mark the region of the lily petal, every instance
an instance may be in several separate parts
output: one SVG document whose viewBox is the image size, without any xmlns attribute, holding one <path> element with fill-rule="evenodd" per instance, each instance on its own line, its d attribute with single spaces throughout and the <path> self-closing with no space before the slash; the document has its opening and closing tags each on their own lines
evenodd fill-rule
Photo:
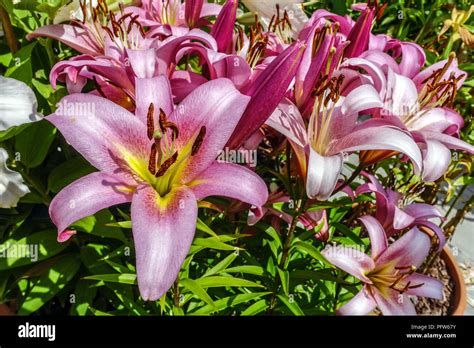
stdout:
<svg viewBox="0 0 474 348">
<path fill-rule="evenodd" d="M 438 141 L 434 140 L 427 140 L 426 143 L 427 146 L 424 158 L 423 165 L 423 173 L 422 177 L 425 182 L 431 182 L 436 180 L 442 176 L 446 172 L 451 161 L 451 153 L 449 149 L 444 145 Z"/>
<path fill-rule="evenodd" d="M 42 115 L 37 112 L 37 99 L 32 89 L 22 82 L 12 78 L 7 78 L 0 75 L 0 131 L 4 131 L 13 126 L 18 126 L 23 124 L 37 121 L 41 119 Z"/>
<path fill-rule="evenodd" d="M 365 275 L 375 268 L 375 264 L 372 258 L 357 249 L 352 247 L 338 245 L 340 246 L 328 246 L 321 252 L 330 263 L 366 283 L 371 284 L 371 280 Z"/>
<path fill-rule="evenodd" d="M 410 295 L 433 298 L 440 300 L 444 299 L 443 292 L 443 283 L 436 279 L 419 273 L 414 273 L 407 278 L 406 281 L 411 283 L 412 286 L 423 284 L 423 286 L 413 288 L 409 288 L 406 293 Z"/>
<path fill-rule="evenodd" d="M 337 183 L 338 177 L 342 169 L 343 159 L 342 155 L 327 156 L 323 156 L 318 153 L 311 147 L 310 148 L 307 176 L 306 190 L 308 197 L 317 199 L 323 201 L 327 200 L 331 195 Z"/>
<path fill-rule="evenodd" d="M 0 147 L 0 208 L 11 208 L 16 207 L 19 199 L 31 191 L 29 189 L 25 184 L 24 185 L 22 176 L 18 173 L 9 169 L 6 164 L 8 158 L 8 154 L 6 150 Z"/>
<path fill-rule="evenodd" d="M 227 53 L 231 53 L 232 47 L 231 47 L 233 39 L 234 29 L 236 19 L 238 4 L 238 0 L 228 0 L 222 8 L 211 30 L 211 34 L 216 40 L 219 52 Z"/>
<path fill-rule="evenodd" d="M 183 183 L 190 181 L 213 163 L 234 130 L 248 103 L 250 98 L 240 93 L 229 79 L 217 79 L 205 83 L 189 94 L 170 116 L 170 120 L 179 126 L 179 135 L 176 141 L 176 148 L 178 152 L 195 140 L 200 131 L 201 127 L 206 127 L 206 132 L 198 153 L 188 158 L 186 166 L 181 174 L 181 178 Z"/>
<path fill-rule="evenodd" d="M 137 275 L 140 292 L 143 299 L 152 301 L 157 300 L 170 288 L 177 277 L 183 262 L 187 255 L 195 233 L 197 213 L 197 206 L 196 199 L 191 189 L 184 186 L 176 187 L 164 197 L 160 197 L 151 186 L 140 186 L 133 198 L 131 208 L 132 223 L 136 254 Z"/>
<path fill-rule="evenodd" d="M 413 139 L 406 133 L 394 127 L 388 126 L 372 127 L 364 128 L 364 122 L 357 127 L 355 131 L 340 139 L 335 140 L 329 144 L 328 152 L 333 154 L 343 152 L 349 152 L 361 150 L 391 150 L 403 153 L 411 159 L 414 167 L 415 173 L 420 173 L 422 166 L 421 152 Z"/>
<path fill-rule="evenodd" d="M 76 50 L 81 53 L 96 56 L 102 54 L 103 50 L 95 41 L 91 39 L 86 30 L 77 26 L 58 24 L 48 25 L 40 27 L 33 32 L 27 35 L 26 39 L 31 40 L 38 37 L 48 37 L 59 41 Z"/>
<path fill-rule="evenodd" d="M 369 235 L 371 246 L 371 258 L 376 259 L 388 248 L 388 242 L 387 237 L 383 228 L 381 224 L 372 216 L 367 215 L 359 218 L 359 219 L 364 225 Z"/>
<path fill-rule="evenodd" d="M 286 49 L 265 68 L 243 93 L 252 96 L 252 98 L 227 145 L 231 148 L 238 148 L 248 135 L 259 129 L 265 122 L 273 112 L 284 96 L 295 75 L 303 53 L 304 45 L 302 42 L 297 42 Z"/>
<path fill-rule="evenodd" d="M 89 94 L 73 94 L 62 99 L 56 112 L 45 119 L 54 124 L 61 132 L 68 142 L 94 166 L 100 170 L 110 173 L 122 173 L 126 176 L 127 166 L 134 165 L 143 162 L 145 167 L 148 163 L 149 143 L 146 136 L 147 132 L 146 127 L 139 119 L 125 109 L 106 99 Z"/>
<path fill-rule="evenodd" d="M 354 296 L 351 300 L 337 310 L 336 313 L 338 315 L 342 315 L 346 316 L 351 315 L 365 315 L 369 313 L 375 309 L 376 303 L 374 299 L 369 295 L 364 287 L 361 291 Z"/>
<path fill-rule="evenodd" d="M 135 113 L 145 126 L 147 123 L 147 117 L 150 104 L 153 103 L 154 107 L 154 113 L 155 129 L 158 129 L 159 119 L 159 113 L 161 108 L 167 115 L 170 115 L 174 109 L 170 83 L 167 77 L 162 75 L 152 78 L 136 78 L 136 109 Z"/>
<path fill-rule="evenodd" d="M 374 297 L 377 305 L 385 316 L 392 315 L 416 315 L 416 311 L 413 304 L 406 293 L 401 294 L 394 290 L 388 288 L 388 292 L 387 296 L 383 296 L 379 291 L 375 290 L 374 293 Z"/>
<path fill-rule="evenodd" d="M 233 198 L 252 205 L 258 208 L 264 205 L 268 198 L 268 191 L 265 183 L 257 174 L 243 166 L 230 163 L 219 163 L 215 162 L 189 184 L 198 200 L 211 196 L 221 196 Z"/>
<path fill-rule="evenodd" d="M 431 247 L 431 241 L 429 236 L 424 233 L 419 231 L 418 228 L 414 227 L 402 236 L 380 255 L 376 262 L 379 266 L 388 263 L 395 263 L 399 266 L 403 267 L 408 266 L 420 267 L 421 265 L 428 255 Z"/>
<path fill-rule="evenodd" d="M 118 175 L 109 174 L 101 172 L 96 172 L 88 175 L 72 183 L 59 192 L 52 201 L 49 208 L 49 213 L 52 220 L 58 229 L 58 240 L 63 239 L 63 234 L 68 233 L 67 228 L 75 222 L 83 218 L 94 214 L 100 210 L 115 205 L 123 203 L 131 202 L 133 189 L 131 182 Z"/>
</svg>

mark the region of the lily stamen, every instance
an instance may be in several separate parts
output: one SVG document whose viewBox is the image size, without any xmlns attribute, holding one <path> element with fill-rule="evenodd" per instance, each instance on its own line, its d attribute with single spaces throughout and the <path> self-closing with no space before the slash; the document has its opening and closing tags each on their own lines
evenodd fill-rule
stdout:
<svg viewBox="0 0 474 348">
<path fill-rule="evenodd" d="M 166 172 L 176 161 L 178 156 L 178 152 L 176 151 L 172 156 L 162 163 L 158 171 L 156 172 L 155 177 L 159 177 L 163 176 Z"/>
<path fill-rule="evenodd" d="M 196 138 L 192 146 L 191 155 L 191 156 L 195 156 L 198 152 L 203 142 L 206 132 L 206 127 L 204 126 L 202 126 L 197 137 Z"/>
</svg>

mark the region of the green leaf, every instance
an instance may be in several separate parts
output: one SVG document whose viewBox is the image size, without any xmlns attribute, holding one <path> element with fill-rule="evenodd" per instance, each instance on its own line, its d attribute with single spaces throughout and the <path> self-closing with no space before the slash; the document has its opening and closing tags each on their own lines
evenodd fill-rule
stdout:
<svg viewBox="0 0 474 348">
<path fill-rule="evenodd" d="M 92 281 L 84 280 L 79 280 L 77 284 L 74 292 L 75 300 L 71 308 L 70 313 L 72 315 L 86 315 L 97 293 L 98 289 L 94 286 Z"/>
<path fill-rule="evenodd" d="M 69 244 L 68 242 L 62 243 L 57 242 L 57 233 L 52 230 L 47 230 L 41 232 L 35 233 L 23 238 L 16 240 L 11 239 L 0 245 L 0 270 L 4 270 L 29 264 L 38 262 L 51 257 L 57 254 L 66 248 Z"/>
<path fill-rule="evenodd" d="M 263 287 L 263 286 L 254 282 L 245 279 L 223 276 L 211 276 L 209 277 L 204 277 L 196 280 L 197 283 L 204 288 L 215 287 Z"/>
<path fill-rule="evenodd" d="M 4 131 L 0 131 L 0 141 L 4 141 L 13 137 L 19 134 L 27 128 L 33 124 L 31 123 L 25 123 L 27 124 L 22 124 L 24 125 L 10 127 L 10 128 Z"/>
<path fill-rule="evenodd" d="M 363 241 L 356 235 L 353 231 L 343 224 L 338 222 L 333 222 L 333 226 L 347 237 L 349 238 L 356 243 L 360 245 L 364 245 Z"/>
<path fill-rule="evenodd" d="M 109 225 L 115 223 L 115 219 L 108 209 L 104 209 L 95 214 L 95 215 L 84 218 L 74 223 L 72 227 L 80 231 L 86 232 L 95 235 L 106 238 L 114 238 L 126 243 L 128 241 L 123 232 L 120 228 L 116 227 L 112 227 Z M 74 204 L 74 200 L 70 200 L 70 204 Z"/>
<path fill-rule="evenodd" d="M 241 248 L 238 248 L 234 246 L 227 244 L 219 240 L 214 237 L 211 237 L 207 238 L 195 238 L 193 244 L 199 246 L 201 246 L 207 248 L 219 250 L 241 250 Z"/>
<path fill-rule="evenodd" d="M 203 276 L 209 276 L 225 271 L 228 266 L 233 262 L 238 255 L 234 252 L 229 255 L 223 260 L 213 267 L 206 272 Z"/>
<path fill-rule="evenodd" d="M 9 68 L 6 71 L 4 76 L 13 78 L 23 82 L 29 85 L 33 77 L 33 73 L 31 61 L 32 51 L 35 46 L 37 42 L 35 41 L 21 48 L 18 52 L 14 54 L 10 62 Z M 41 138 L 36 139 L 40 140 Z"/>
<path fill-rule="evenodd" d="M 301 241 L 297 241 L 292 247 L 293 250 L 293 248 L 307 253 L 312 257 L 321 262 L 327 267 L 331 268 L 333 267 L 321 253 L 320 251 L 310 244 L 306 242 Z"/>
<path fill-rule="evenodd" d="M 290 300 L 286 295 L 283 295 L 279 294 L 278 297 L 294 315 L 299 316 L 303 316 L 305 315 L 301 308 L 299 306 L 294 300 Z"/>
<path fill-rule="evenodd" d="M 105 312 L 95 309 L 91 307 L 89 308 L 92 313 L 96 316 L 113 316 L 113 315 L 107 312 Z"/>
<path fill-rule="evenodd" d="M 256 315 L 266 310 L 269 306 L 266 300 L 263 299 L 256 302 L 250 306 L 241 313 L 242 316 L 251 316 Z"/>
<path fill-rule="evenodd" d="M 278 266 L 277 270 L 279 274 L 280 278 L 280 279 L 284 293 L 288 296 L 289 294 L 289 276 L 288 271 L 284 270 L 281 270 Z"/>
<path fill-rule="evenodd" d="M 256 275 L 261 276 L 265 274 L 265 270 L 260 266 L 252 265 L 241 265 L 243 266 L 238 266 L 229 268 L 224 271 L 227 273 L 243 273 Z"/>
<path fill-rule="evenodd" d="M 230 307 L 256 299 L 266 295 L 270 294 L 270 292 L 261 292 L 257 293 L 252 293 L 240 294 L 227 297 L 214 301 L 215 308 L 220 311 Z M 200 308 L 194 312 L 189 315 L 207 315 L 216 311 L 216 309 L 209 305 Z"/>
<path fill-rule="evenodd" d="M 199 218 L 197 220 L 196 228 L 201 231 L 206 233 L 218 239 L 220 239 L 218 235 L 211 229 Z"/>
<path fill-rule="evenodd" d="M 59 192 L 60 190 L 74 181 L 86 175 L 96 171 L 86 160 L 81 157 L 77 157 L 66 161 L 62 163 L 58 166 L 53 169 L 50 174 L 48 178 L 48 189 L 55 193 Z"/>
<path fill-rule="evenodd" d="M 26 315 L 35 312 L 56 295 L 59 291 L 63 289 L 68 282 L 75 276 L 80 267 L 80 259 L 75 255 L 67 255 L 58 260 L 48 271 L 48 272 L 41 276 L 28 293 L 18 312 L 19 315 Z"/>
<path fill-rule="evenodd" d="M 56 130 L 53 125 L 45 120 L 41 120 L 32 124 L 29 128 L 26 129 L 16 137 L 15 149 L 20 153 L 20 162 L 30 168 L 38 167 L 44 160 L 54 139 L 56 132 Z"/>
<path fill-rule="evenodd" d="M 106 274 L 94 275 L 83 277 L 83 279 L 90 280 L 97 280 L 105 282 L 110 282 L 126 284 L 136 284 L 137 282 L 137 278 L 136 274 L 127 273 L 123 273 L 121 274 L 117 273 L 115 274 Z"/>
<path fill-rule="evenodd" d="M 179 281 L 180 284 L 190 291 L 199 298 L 205 302 L 216 310 L 217 310 L 217 308 L 214 303 L 212 299 L 198 282 L 188 278 L 189 279 L 183 279 Z"/>
</svg>

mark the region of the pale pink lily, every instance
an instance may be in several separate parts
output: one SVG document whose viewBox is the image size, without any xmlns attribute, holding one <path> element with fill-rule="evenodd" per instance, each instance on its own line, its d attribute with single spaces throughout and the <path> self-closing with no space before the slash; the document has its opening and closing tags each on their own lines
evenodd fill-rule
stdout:
<svg viewBox="0 0 474 348">
<path fill-rule="evenodd" d="M 445 237 L 442 229 L 429 219 L 437 218 L 442 221 L 445 220 L 441 212 L 434 206 L 424 203 L 406 203 L 404 195 L 388 188 L 386 190 L 379 181 L 372 175 L 365 172 L 360 173 L 365 176 L 370 182 L 358 186 L 354 194 L 359 195 L 366 193 L 375 193 L 376 203 L 376 218 L 382 225 L 388 237 L 415 226 L 422 228 L 426 228 L 435 233 L 438 239 L 438 249 L 441 250 L 445 244 Z"/>
<path fill-rule="evenodd" d="M 448 107 L 454 99 L 457 90 L 465 79 L 465 73 L 459 70 L 455 58 L 450 56 L 450 59 L 440 62 L 416 75 L 412 80 L 405 76 L 395 73 L 390 67 L 390 63 L 379 65 L 380 63 L 361 58 L 353 58 L 344 62 L 343 66 L 358 68 L 366 71 L 368 75 L 363 78 L 366 84 L 368 80 L 378 90 L 385 107 L 378 113 L 375 113 L 375 118 L 372 122 L 380 124 L 392 124 L 410 132 L 421 148 L 423 156 L 423 170 L 422 177 L 424 181 L 435 181 L 445 173 L 451 160 L 451 154 L 450 149 L 458 149 L 473 154 L 474 150 L 473 146 L 453 136 L 463 125 L 463 118 Z"/>
<path fill-rule="evenodd" d="M 322 253 L 329 262 L 363 282 L 362 290 L 347 303 L 338 309 L 336 313 L 340 315 L 366 315 L 378 307 L 383 315 L 416 315 L 416 309 L 408 296 L 418 296 L 439 299 L 443 299 L 443 286 L 441 282 L 431 277 L 416 272 L 428 255 L 431 247 L 430 238 L 424 233 L 419 231 L 416 227 L 407 232 L 390 246 L 383 228 L 373 216 L 364 216 L 359 219 L 365 226 L 369 235 L 371 244 L 371 255 L 369 256 L 358 249 L 347 246 L 336 246 L 326 247 Z"/>
<path fill-rule="evenodd" d="M 369 85 L 363 85 L 353 90 L 345 97 L 339 95 L 339 87 L 342 80 L 342 75 L 332 78 L 328 83 L 330 87 L 321 93 L 316 101 L 314 109 L 307 127 L 297 107 L 288 100 L 283 101 L 267 122 L 267 124 L 286 136 L 292 145 L 300 164 L 301 171 L 306 180 L 306 190 L 308 197 L 323 201 L 328 199 L 333 193 L 343 166 L 344 154 L 360 150 L 377 149 L 389 150 L 402 152 L 412 160 L 415 172 L 421 172 L 421 154 L 416 144 L 408 134 L 393 126 L 375 126 L 365 122 L 357 124 L 359 113 L 366 110 L 381 107 L 382 103 L 375 89 Z"/>
<path fill-rule="evenodd" d="M 265 183 L 251 170 L 235 164 L 216 162 L 216 154 L 222 149 L 240 118 L 250 98 L 239 93 L 228 79 L 218 79 L 202 85 L 187 96 L 180 105 L 174 108 L 168 80 L 162 76 L 149 79 L 137 79 L 137 102 L 136 115 L 101 97 L 84 94 L 75 94 L 65 97 L 62 102 L 72 106 L 64 110 L 75 110 L 74 113 L 56 113 L 47 117 L 61 132 L 70 144 L 100 171 L 86 176 L 64 188 L 53 200 L 50 206 L 50 217 L 59 230 L 58 240 L 64 240 L 71 235 L 67 227 L 80 219 L 112 205 L 131 202 L 131 215 L 137 262 L 137 276 L 141 296 L 146 300 L 155 300 L 161 297 L 172 285 L 188 252 L 195 232 L 197 212 L 197 201 L 212 195 L 234 198 L 258 207 L 266 202 L 268 195 Z"/>
</svg>

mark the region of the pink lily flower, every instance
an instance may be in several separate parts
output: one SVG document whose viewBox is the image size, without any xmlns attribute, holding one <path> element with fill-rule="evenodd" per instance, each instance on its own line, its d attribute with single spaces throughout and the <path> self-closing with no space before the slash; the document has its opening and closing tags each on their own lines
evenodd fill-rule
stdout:
<svg viewBox="0 0 474 348">
<path fill-rule="evenodd" d="M 443 222 L 445 219 L 441 212 L 435 207 L 424 203 L 415 203 L 405 204 L 403 195 L 388 188 L 384 189 L 380 182 L 372 175 L 363 171 L 361 174 L 368 178 L 369 182 L 361 185 L 356 189 L 355 194 L 358 195 L 371 192 L 375 193 L 376 201 L 376 218 L 382 225 L 388 237 L 396 234 L 408 228 L 417 227 L 421 228 L 425 227 L 435 233 L 439 241 L 439 245 L 438 250 L 441 250 L 445 244 L 445 237 L 442 229 L 436 224 L 428 220 L 434 218 L 438 218 Z"/>
<path fill-rule="evenodd" d="M 375 126 L 365 121 L 357 125 L 359 113 L 366 110 L 382 107 L 382 103 L 375 89 L 369 85 L 363 85 L 353 90 L 346 96 L 341 96 L 339 88 L 343 80 L 343 75 L 333 78 L 327 82 L 327 89 L 319 91 L 313 112 L 307 127 L 297 107 L 287 100 L 280 104 L 279 108 L 271 116 L 267 124 L 287 137 L 294 150 L 299 161 L 301 172 L 306 179 L 306 192 L 309 197 L 324 201 L 331 196 L 335 188 L 343 166 L 344 154 L 360 150 L 381 149 L 402 152 L 412 160 L 415 172 L 421 172 L 421 154 L 416 144 L 408 134 L 393 126 Z"/>
<path fill-rule="evenodd" d="M 244 114 L 238 124 L 234 132 L 227 145 L 231 148 L 238 148 L 246 139 L 260 128 L 274 111 L 286 93 L 290 85 L 293 80 L 301 60 L 304 47 L 303 42 L 296 42 L 279 55 L 245 88 L 240 91 L 245 94 L 251 96 L 251 100 Z"/>
<path fill-rule="evenodd" d="M 205 18 L 218 15 L 222 6 L 218 4 L 212 3 L 202 0 L 187 0 L 182 3 L 181 0 L 162 0 L 158 1 L 152 0 L 144 0 L 140 7 L 129 7 L 128 10 L 134 14 L 139 16 L 139 21 L 143 26 L 150 27 L 152 32 L 166 36 L 180 36 L 186 34 L 191 28 L 200 28 L 206 26 L 210 26 L 210 22 Z"/>
<path fill-rule="evenodd" d="M 439 299 L 443 299 L 443 286 L 441 282 L 431 277 L 416 272 L 428 255 L 431 247 L 430 238 L 415 227 L 405 234 L 390 246 L 383 228 L 377 220 L 371 216 L 364 216 L 359 219 L 364 225 L 369 235 L 371 244 L 371 255 L 369 256 L 358 249 L 347 246 L 338 246 L 326 247 L 322 253 L 329 262 L 360 280 L 363 284 L 362 290 L 347 303 L 338 309 L 336 313 L 340 315 L 365 315 L 371 312 L 378 306 L 383 315 L 416 315 L 415 307 L 408 296 L 419 296 Z"/>
<path fill-rule="evenodd" d="M 315 86 L 323 85 L 328 78 L 333 74 L 334 70 L 338 67 L 348 43 L 345 39 L 339 32 L 339 22 L 333 23 L 324 18 L 320 18 L 317 22 L 316 20 L 307 34 L 305 40 L 306 46 L 301 63 L 299 67 L 296 75 L 294 91 L 294 99 L 296 104 L 304 117 L 309 117 L 312 111 L 315 100 L 313 93 Z"/>
<path fill-rule="evenodd" d="M 47 117 L 61 132 L 68 142 L 92 164 L 99 170 L 76 181 L 65 188 L 54 198 L 50 206 L 50 215 L 59 232 L 58 240 L 64 240 L 63 236 L 74 222 L 112 205 L 131 202 L 131 214 L 137 262 L 137 272 L 138 284 L 142 298 L 146 300 L 157 300 L 168 290 L 175 280 L 192 242 L 195 231 L 198 206 L 197 201 L 213 195 L 234 198 L 257 207 L 262 206 L 267 200 L 268 194 L 266 186 L 262 179 L 249 169 L 236 164 L 217 162 L 216 157 L 225 144 L 238 122 L 250 98 L 238 92 L 228 79 L 213 80 L 201 86 L 188 95 L 178 107 L 174 108 L 168 80 L 164 77 L 148 79 L 137 79 L 137 102 L 136 115 L 101 97 L 85 94 L 74 94 L 66 97 L 60 102 L 68 107 Z"/>
<path fill-rule="evenodd" d="M 439 63 L 434 68 L 429 68 L 415 76 L 414 80 L 396 73 L 387 65 L 380 66 L 376 63 L 360 58 L 348 59 L 342 66 L 361 68 L 367 72 L 368 77 L 362 77 L 377 89 L 384 103 L 384 107 L 379 113 L 375 113 L 375 119 L 370 121 L 377 123 L 393 124 L 401 129 L 409 131 L 419 145 L 423 155 L 423 170 L 422 177 L 425 182 L 435 181 L 445 173 L 451 160 L 451 149 L 458 149 L 473 154 L 474 150 L 473 146 L 453 136 L 463 125 L 462 117 L 449 107 L 453 101 L 457 90 L 465 78 L 465 74 L 457 68 L 457 64 L 453 56 L 449 59 Z M 417 80 L 418 86 L 413 82 Z"/>
</svg>

